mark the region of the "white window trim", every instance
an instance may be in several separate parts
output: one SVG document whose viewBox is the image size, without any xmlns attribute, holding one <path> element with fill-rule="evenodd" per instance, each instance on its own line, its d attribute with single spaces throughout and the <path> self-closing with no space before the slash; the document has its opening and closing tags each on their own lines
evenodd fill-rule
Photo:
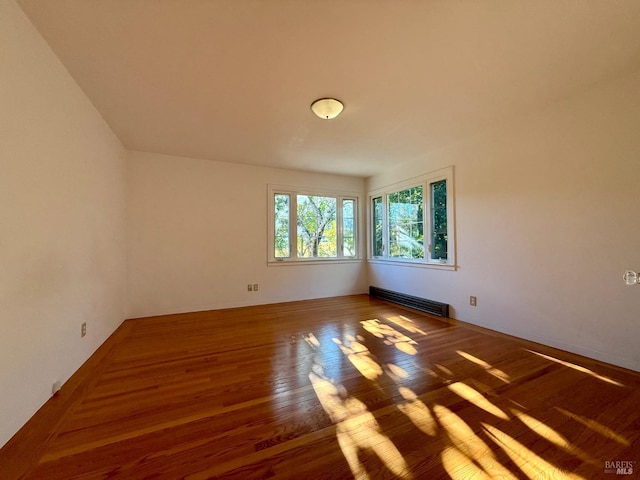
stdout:
<svg viewBox="0 0 640 480">
<path fill-rule="evenodd" d="M 368 192 L 367 213 L 367 261 L 371 263 L 390 264 L 394 265 L 401 264 L 414 267 L 422 267 L 446 270 L 457 270 L 456 252 L 454 167 L 450 166 L 445 168 L 416 177 L 391 184 Z M 388 245 L 387 195 L 420 185 L 424 185 L 424 198 L 426 199 L 424 207 L 424 238 L 431 241 L 431 199 L 430 184 L 441 180 L 447 180 L 447 226 L 448 248 L 446 262 L 435 260 L 430 258 L 429 244 L 425 244 L 425 259 L 414 259 L 387 257 Z M 373 256 L 373 210 L 372 206 L 373 198 L 382 197 L 383 209 L 383 246 L 385 254 L 381 256 Z"/>
<path fill-rule="evenodd" d="M 362 244 L 360 240 L 361 224 L 361 199 L 359 194 L 352 192 L 304 187 L 268 184 L 268 241 L 267 264 L 271 266 L 346 263 L 362 262 Z M 323 196 L 337 198 L 338 206 L 336 214 L 336 225 L 338 241 L 338 253 L 337 257 L 309 258 L 297 258 L 297 249 L 296 234 L 297 230 L 296 222 L 292 220 L 296 217 L 296 195 Z M 291 199 L 290 212 L 290 241 L 291 257 L 275 257 L 275 209 L 274 194 L 289 194 Z M 341 206 L 343 200 L 355 200 L 355 207 L 354 211 L 355 221 L 354 233 L 355 237 L 354 242 L 356 249 L 356 256 L 343 256 L 343 246 L 341 241 L 343 233 L 343 214 Z"/>
</svg>

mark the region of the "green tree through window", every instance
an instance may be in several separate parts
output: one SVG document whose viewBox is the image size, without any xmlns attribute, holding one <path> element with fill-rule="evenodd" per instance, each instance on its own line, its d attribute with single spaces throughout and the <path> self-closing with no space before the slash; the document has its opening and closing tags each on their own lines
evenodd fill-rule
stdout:
<svg viewBox="0 0 640 480">
<path fill-rule="evenodd" d="M 336 220 L 337 205 L 336 198 L 305 195 L 297 195 L 297 253 L 299 258 L 320 257 L 336 257 L 337 253 Z"/>
<path fill-rule="evenodd" d="M 446 180 L 441 180 L 430 184 L 431 190 L 431 259 L 446 260 L 448 257 L 448 239 L 447 216 L 447 187 Z"/>
<path fill-rule="evenodd" d="M 384 254 L 383 241 L 383 201 L 382 197 L 377 197 L 373 199 L 373 248 L 373 256 L 380 257 Z"/>
<path fill-rule="evenodd" d="M 388 218 L 389 256 L 394 257 L 419 259 L 424 258 L 423 195 L 423 186 L 418 186 L 396 192 L 388 195 Z"/>
<path fill-rule="evenodd" d="M 456 267 L 455 258 L 455 238 L 453 180 L 453 167 L 448 167 L 370 192 L 368 236 L 371 259 L 385 261 L 438 265 L 438 268 Z"/>
<path fill-rule="evenodd" d="M 356 257 L 356 218 L 355 213 L 356 203 L 354 199 L 344 199 L 342 201 L 343 245 L 343 255 L 346 257 Z"/>
<path fill-rule="evenodd" d="M 286 260 L 357 258 L 357 199 L 348 197 L 297 193 L 293 191 L 277 191 L 272 188 L 272 201 L 270 221 L 272 226 L 272 241 L 270 259 L 275 260 Z"/>
<path fill-rule="evenodd" d="M 290 256 L 290 236 L 289 232 L 290 198 L 289 194 L 277 194 L 274 196 L 275 204 L 275 256 L 281 258 L 285 258 Z"/>
</svg>

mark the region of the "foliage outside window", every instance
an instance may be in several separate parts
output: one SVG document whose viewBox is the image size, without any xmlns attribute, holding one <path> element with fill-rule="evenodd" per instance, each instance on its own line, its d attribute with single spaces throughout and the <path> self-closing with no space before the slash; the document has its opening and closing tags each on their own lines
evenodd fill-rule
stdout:
<svg viewBox="0 0 640 480">
<path fill-rule="evenodd" d="M 290 199 L 289 194 L 276 194 L 274 198 L 275 202 L 275 214 L 274 218 L 275 224 L 275 257 L 290 257 L 289 229 Z"/>
<path fill-rule="evenodd" d="M 273 261 L 296 261 L 346 259 L 357 257 L 357 200 L 354 196 L 304 193 L 287 188 L 270 187 L 270 222 L 271 238 L 269 258 Z"/>
<path fill-rule="evenodd" d="M 343 255 L 346 257 L 356 257 L 356 203 L 355 199 L 342 199 L 342 223 L 343 227 L 342 232 L 343 244 Z"/>
<path fill-rule="evenodd" d="M 370 255 L 373 260 L 405 261 L 424 264 L 455 265 L 453 239 L 453 167 L 423 176 L 396 186 L 389 187 L 370 196 Z"/>
<path fill-rule="evenodd" d="M 414 187 L 391 193 L 387 197 L 387 207 L 389 256 L 396 258 L 408 258 L 419 259 L 424 258 L 423 195 L 423 187 L 419 185 Z"/>
<path fill-rule="evenodd" d="M 435 260 L 448 259 L 448 236 L 447 195 L 447 184 L 446 180 L 440 180 L 430 184 L 431 204 L 430 226 L 431 236 L 431 259 Z"/>
<path fill-rule="evenodd" d="M 307 195 L 296 195 L 297 209 L 297 257 L 302 258 L 332 258 L 337 256 L 337 198 Z"/>
<path fill-rule="evenodd" d="M 373 198 L 372 214 L 373 234 L 373 257 L 380 257 L 384 255 L 383 240 L 383 210 L 384 206 L 382 197 Z"/>
</svg>

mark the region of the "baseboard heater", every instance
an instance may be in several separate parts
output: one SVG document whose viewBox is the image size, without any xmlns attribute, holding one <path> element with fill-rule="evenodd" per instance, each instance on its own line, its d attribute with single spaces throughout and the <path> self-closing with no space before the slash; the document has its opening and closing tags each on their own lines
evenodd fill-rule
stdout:
<svg viewBox="0 0 640 480">
<path fill-rule="evenodd" d="M 445 303 L 439 302 L 418 297 L 371 286 L 370 285 L 369 290 L 370 296 L 384 300 L 430 314 L 443 317 L 449 317 L 449 305 Z"/>
</svg>

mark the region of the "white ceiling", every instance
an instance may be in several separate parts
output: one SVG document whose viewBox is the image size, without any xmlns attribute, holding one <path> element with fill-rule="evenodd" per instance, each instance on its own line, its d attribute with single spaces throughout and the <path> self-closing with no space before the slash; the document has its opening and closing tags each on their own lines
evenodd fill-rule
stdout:
<svg viewBox="0 0 640 480">
<path fill-rule="evenodd" d="M 335 0 L 18 0 L 19 4 L 128 149 L 224 161 L 363 176 L 369 176 L 392 164 L 425 157 L 427 153 L 594 85 L 640 68 L 640 0 L 487 0 L 481 1 Z M 317 119 L 308 108 L 313 100 L 330 95 L 344 101 L 345 111 L 334 121 Z"/>
</svg>

